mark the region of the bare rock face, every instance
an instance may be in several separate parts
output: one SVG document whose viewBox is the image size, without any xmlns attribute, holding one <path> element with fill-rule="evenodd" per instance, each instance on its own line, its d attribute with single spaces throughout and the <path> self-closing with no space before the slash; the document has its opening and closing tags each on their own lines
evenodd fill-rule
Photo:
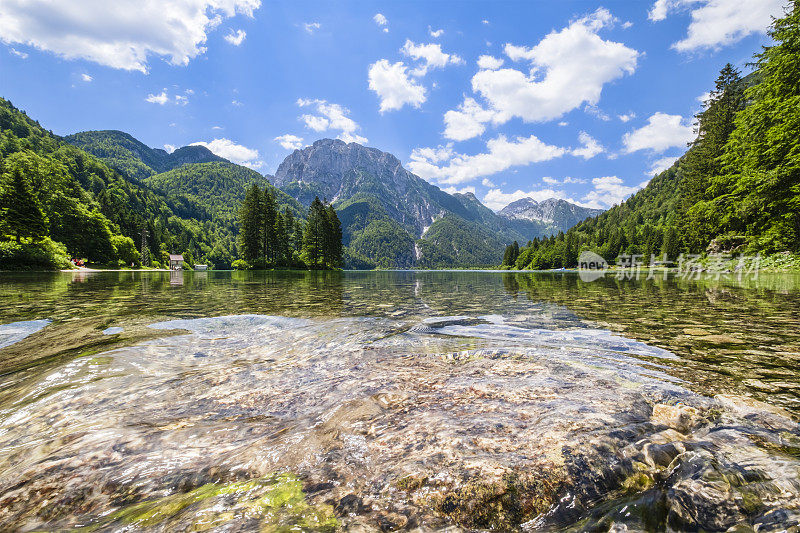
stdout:
<svg viewBox="0 0 800 533">
<path fill-rule="evenodd" d="M 528 197 L 513 202 L 497 213 L 508 220 L 524 220 L 543 223 L 551 226 L 557 231 L 565 231 L 585 219 L 599 214 L 604 210 L 581 207 L 561 199 L 551 198 L 538 202 Z"/>
</svg>

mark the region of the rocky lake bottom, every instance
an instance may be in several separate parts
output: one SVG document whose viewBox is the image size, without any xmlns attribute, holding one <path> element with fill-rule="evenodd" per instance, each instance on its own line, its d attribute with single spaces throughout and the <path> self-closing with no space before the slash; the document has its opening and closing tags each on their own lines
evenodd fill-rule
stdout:
<svg viewBox="0 0 800 533">
<path fill-rule="evenodd" d="M 167 274 L 100 273 L 83 279 L 64 275 L 53 278 L 1 278 L 0 347 L 0 530 L 154 531 L 515 530 L 534 531 L 783 531 L 800 525 L 800 427 L 797 422 L 798 292 L 794 280 L 774 279 L 748 285 L 603 280 L 586 284 L 570 276 L 492 273 L 190 274 L 177 283 Z"/>
</svg>

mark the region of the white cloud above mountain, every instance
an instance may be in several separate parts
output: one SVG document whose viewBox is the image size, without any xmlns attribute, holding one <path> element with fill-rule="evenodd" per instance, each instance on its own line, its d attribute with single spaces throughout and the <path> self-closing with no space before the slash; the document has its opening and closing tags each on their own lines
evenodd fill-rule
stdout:
<svg viewBox="0 0 800 533">
<path fill-rule="evenodd" d="M 555 119 L 585 104 L 592 106 L 598 102 L 604 85 L 635 71 L 640 53 L 621 43 L 603 39 L 598 32 L 614 25 L 616 20 L 607 9 L 599 8 L 594 13 L 575 20 L 559 31 L 552 31 L 533 47 L 505 44 L 504 53 L 513 62 L 528 62 L 528 71 L 508 67 L 500 68 L 492 59 L 483 59 L 481 69 L 471 79 L 472 90 L 483 98 L 482 111 L 473 110 L 470 117 L 475 121 L 502 124 L 514 118 L 520 118 L 526 122 L 544 122 Z M 482 132 L 474 126 L 470 129 L 478 135 Z"/>
<path fill-rule="evenodd" d="M 427 179 L 431 179 L 443 184 L 454 185 L 470 182 L 478 178 L 487 177 L 515 166 L 521 166 L 549 160 L 563 156 L 568 151 L 564 148 L 546 144 L 535 136 L 520 137 L 510 140 L 504 134 L 486 142 L 487 151 L 473 155 L 460 154 L 441 147 L 434 151 L 439 157 L 434 159 L 430 157 L 430 149 L 413 149 L 408 167 L 413 172 Z"/>
<path fill-rule="evenodd" d="M 252 17 L 253 13 L 261 4 L 261 0 L 85 0 L 80 2 L 39 0 L 5 0 L 0 3 L 0 41 L 7 43 L 20 43 L 70 59 L 84 59 L 117 69 L 147 72 L 151 57 L 163 57 L 172 65 L 186 65 L 191 60 L 204 53 L 208 34 L 221 24 L 222 20 L 241 14 Z"/>
<path fill-rule="evenodd" d="M 593 190 L 589 191 L 581 200 L 582 204 L 588 207 L 599 208 L 608 208 L 618 204 L 625 200 L 631 195 L 645 186 L 647 182 L 634 186 L 626 186 L 621 178 L 614 176 L 606 176 L 592 179 Z"/>
<path fill-rule="evenodd" d="M 203 146 L 209 149 L 213 153 L 230 161 L 254 169 L 258 169 L 262 167 L 264 163 L 259 158 L 259 154 L 258 150 L 249 148 L 245 146 L 238 144 L 226 138 L 218 138 L 208 142 L 199 141 L 189 144 L 192 146 Z"/>
<path fill-rule="evenodd" d="M 301 149 L 304 145 L 304 141 L 301 137 L 291 134 L 285 134 L 274 138 L 274 140 L 280 144 L 284 149 L 291 150 Z"/>
<path fill-rule="evenodd" d="M 524 191 L 520 189 L 507 193 L 498 188 L 494 188 L 487 191 L 482 200 L 482 203 L 494 211 L 498 211 L 515 201 L 525 198 L 530 198 L 538 202 L 553 198 L 563 199 L 573 203 L 581 203 L 569 198 L 563 190 L 548 188 L 534 190 Z"/>
<path fill-rule="evenodd" d="M 296 103 L 301 108 L 309 107 L 314 109 L 316 114 L 307 113 L 300 117 L 308 128 L 318 133 L 325 132 L 335 132 L 338 138 L 346 142 L 365 143 L 369 140 L 357 133 L 360 128 L 359 124 L 349 117 L 350 110 L 338 104 L 332 103 L 319 99 L 298 99 Z"/>
<path fill-rule="evenodd" d="M 410 77 L 407 66 L 402 62 L 391 63 L 384 58 L 370 65 L 368 72 L 368 79 L 369 89 L 375 92 L 380 100 L 380 113 L 398 110 L 407 105 L 417 108 L 427 100 L 426 89 L 416 81 Z"/>
<path fill-rule="evenodd" d="M 410 72 L 416 76 L 424 76 L 431 68 L 443 68 L 450 64 L 455 65 L 464 64 L 464 60 L 458 55 L 443 52 L 441 45 L 437 43 L 419 44 L 407 39 L 400 51 L 405 55 L 421 63 Z"/>
<path fill-rule="evenodd" d="M 785 0 L 758 0 L 754 1 L 732 0 L 657 0 L 649 11 L 648 18 L 655 22 L 664 20 L 673 12 L 683 10 L 691 10 L 691 21 L 688 27 L 686 37 L 674 43 L 671 47 L 680 52 L 689 52 L 701 49 L 709 49 L 714 50 L 731 45 L 753 33 L 764 33 L 770 24 L 772 17 L 781 17 L 786 4 Z"/>
<path fill-rule="evenodd" d="M 662 152 L 669 148 L 680 147 L 685 148 L 695 137 L 694 129 L 691 123 L 679 115 L 670 115 L 659 111 L 650 116 L 646 125 L 625 134 L 622 139 L 626 154 L 642 150 L 649 150 L 655 152 Z"/>
</svg>

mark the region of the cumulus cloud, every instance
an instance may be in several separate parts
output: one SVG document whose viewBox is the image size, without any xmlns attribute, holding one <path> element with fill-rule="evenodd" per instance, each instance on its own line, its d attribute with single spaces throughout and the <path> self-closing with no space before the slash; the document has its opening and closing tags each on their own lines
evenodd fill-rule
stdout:
<svg viewBox="0 0 800 533">
<path fill-rule="evenodd" d="M 475 99 L 467 97 L 464 101 L 456 110 L 449 110 L 444 114 L 445 130 L 443 134 L 446 138 L 457 141 L 466 140 L 481 135 L 485 130 L 485 124 L 494 118 L 493 112 L 482 107 Z"/>
<path fill-rule="evenodd" d="M 477 59 L 477 64 L 480 69 L 489 70 L 495 70 L 500 68 L 503 64 L 505 60 L 489 55 L 482 55 Z"/>
<path fill-rule="evenodd" d="M 572 155 L 586 159 L 590 159 L 604 151 L 603 146 L 595 139 L 582 130 L 579 135 L 579 140 L 582 146 L 571 151 Z"/>
<path fill-rule="evenodd" d="M 310 107 L 316 110 L 316 114 L 304 114 L 300 117 L 308 128 L 316 132 L 338 132 L 336 137 L 346 142 L 367 143 L 368 139 L 355 133 L 361 128 L 358 124 L 348 116 L 350 112 L 348 109 L 338 104 L 330 103 L 325 100 L 317 99 L 298 99 L 297 104 L 300 107 Z"/>
<path fill-rule="evenodd" d="M 673 147 L 684 147 L 695 138 L 693 126 L 679 115 L 673 115 L 657 112 L 648 119 L 648 124 L 625 134 L 622 140 L 627 154 L 641 150 L 650 150 L 654 152 L 660 152 Z"/>
<path fill-rule="evenodd" d="M 482 200 L 482 203 L 494 211 L 498 211 L 513 202 L 525 198 L 530 198 L 538 202 L 551 198 L 563 199 L 575 203 L 580 203 L 573 200 L 568 197 L 563 190 L 559 190 L 548 188 L 526 191 L 519 189 L 515 191 L 506 193 L 497 187 L 488 191 Z"/>
<path fill-rule="evenodd" d="M 170 100 L 165 88 L 161 93 L 157 94 L 149 94 L 144 100 L 148 102 L 160 105 L 164 105 Z"/>
<path fill-rule="evenodd" d="M 496 186 L 494 182 L 487 178 L 484 178 L 481 183 L 483 186 L 491 188 L 495 188 Z"/>
<path fill-rule="evenodd" d="M 225 35 L 224 39 L 229 43 L 235 46 L 240 46 L 244 40 L 246 36 L 246 32 L 240 29 L 235 31 L 231 30 L 229 34 Z"/>
<path fill-rule="evenodd" d="M 486 152 L 473 155 L 460 154 L 446 148 L 449 152 L 437 152 L 442 155 L 448 153 L 448 158 L 435 160 L 429 157 L 430 152 L 417 148 L 412 151 L 411 160 L 408 166 L 411 171 L 425 178 L 449 185 L 456 185 L 492 175 L 514 166 L 520 166 L 549 160 L 560 157 L 568 151 L 563 148 L 546 144 L 533 135 L 509 140 L 504 134 L 488 141 Z"/>
<path fill-rule="evenodd" d="M 321 24 L 318 22 L 312 22 L 310 23 L 304 23 L 303 27 L 304 27 L 305 31 L 310 34 L 314 33 L 315 31 L 321 28 Z"/>
<path fill-rule="evenodd" d="M 403 62 L 390 63 L 387 59 L 382 59 L 370 65 L 368 75 L 369 89 L 375 92 L 380 98 L 380 112 L 398 110 L 407 105 L 417 108 L 427 100 L 425 88 L 409 77 L 408 69 Z"/>
<path fill-rule="evenodd" d="M 652 162 L 648 172 L 649 175 L 654 175 L 659 174 L 664 171 L 671 167 L 680 156 L 669 156 L 667 157 L 660 158 Z"/>
<path fill-rule="evenodd" d="M 436 43 L 422 44 L 418 44 L 408 39 L 400 51 L 405 55 L 422 63 L 410 73 L 416 76 L 424 76 L 430 68 L 442 68 L 450 64 L 463 64 L 464 60 L 457 55 L 443 52 L 440 44 Z"/>
<path fill-rule="evenodd" d="M 760 0 L 754 1 L 732 0 L 656 0 L 647 16 L 653 21 L 662 21 L 672 12 L 683 9 L 691 9 L 691 20 L 685 38 L 672 44 L 672 48 L 681 52 L 688 52 L 700 49 L 716 49 L 733 44 L 753 33 L 764 33 L 770 24 L 772 17 L 783 16 L 784 0 Z"/>
<path fill-rule="evenodd" d="M 644 186 L 647 182 L 634 186 L 626 186 L 622 180 L 616 176 L 606 176 L 592 179 L 593 189 L 585 196 L 582 199 L 583 204 L 589 207 L 598 208 L 607 208 L 620 203 Z"/>
<path fill-rule="evenodd" d="M 443 35 L 444 31 L 443 29 L 435 30 L 432 29 L 431 26 L 428 26 L 428 30 L 429 34 L 432 38 L 438 38 L 442 35 Z"/>
<path fill-rule="evenodd" d="M 475 194 L 476 190 L 474 186 L 469 186 L 461 188 L 458 188 L 454 186 L 443 187 L 444 191 L 450 194 L 463 194 L 470 193 Z"/>
<path fill-rule="evenodd" d="M 204 142 L 200 141 L 191 143 L 191 146 L 203 146 L 209 149 L 213 153 L 230 161 L 253 169 L 257 169 L 263 166 L 263 161 L 259 160 L 259 151 L 235 143 L 227 138 L 219 138 L 208 142 Z"/>
<path fill-rule="evenodd" d="M 295 135 L 289 134 L 284 134 L 273 139 L 280 144 L 284 149 L 291 150 L 301 149 L 304 145 L 304 139 Z"/>
<path fill-rule="evenodd" d="M 80 2 L 40 0 L 7 0 L 0 3 L 0 42 L 25 44 L 70 59 L 83 58 L 112 68 L 147 72 L 149 59 L 153 56 L 166 58 L 172 65 L 183 65 L 204 52 L 208 33 L 214 29 L 225 19 L 240 14 L 251 16 L 262 0 L 85 0 Z"/>
<path fill-rule="evenodd" d="M 388 32 L 388 27 L 386 27 L 388 23 L 388 19 L 382 14 L 380 13 L 376 13 L 378 14 L 374 15 L 373 19 L 378 26 L 383 27 L 383 32 Z"/>
<path fill-rule="evenodd" d="M 512 68 L 481 69 L 472 77 L 472 90 L 485 99 L 486 103 L 483 107 L 491 112 L 491 120 L 495 123 L 504 123 L 516 116 L 527 122 L 542 122 L 555 119 L 585 104 L 593 106 L 598 102 L 604 85 L 636 70 L 639 52 L 622 44 L 601 38 L 598 32 L 613 25 L 616 20 L 607 9 L 600 8 L 588 16 L 575 20 L 562 30 L 551 32 L 534 47 L 505 44 L 504 52 L 511 61 L 526 61 L 530 68 L 525 72 Z"/>
<path fill-rule="evenodd" d="M 626 123 L 636 117 L 636 113 L 631 112 L 630 113 L 618 115 L 618 118 L 621 122 Z"/>
</svg>

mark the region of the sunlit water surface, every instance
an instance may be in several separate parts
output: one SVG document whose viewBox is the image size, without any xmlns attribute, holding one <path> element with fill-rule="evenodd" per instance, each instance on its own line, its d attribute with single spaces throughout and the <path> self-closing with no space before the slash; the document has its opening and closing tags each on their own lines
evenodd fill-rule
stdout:
<svg viewBox="0 0 800 533">
<path fill-rule="evenodd" d="M 585 283 L 571 273 L 529 274 L 488 272 L 190 273 L 0 274 L 0 529 L 33 531 L 45 529 L 194 531 L 423 529 L 634 530 L 690 529 L 780 531 L 800 522 L 800 368 L 800 277 L 761 275 L 758 280 L 602 279 Z"/>
</svg>

